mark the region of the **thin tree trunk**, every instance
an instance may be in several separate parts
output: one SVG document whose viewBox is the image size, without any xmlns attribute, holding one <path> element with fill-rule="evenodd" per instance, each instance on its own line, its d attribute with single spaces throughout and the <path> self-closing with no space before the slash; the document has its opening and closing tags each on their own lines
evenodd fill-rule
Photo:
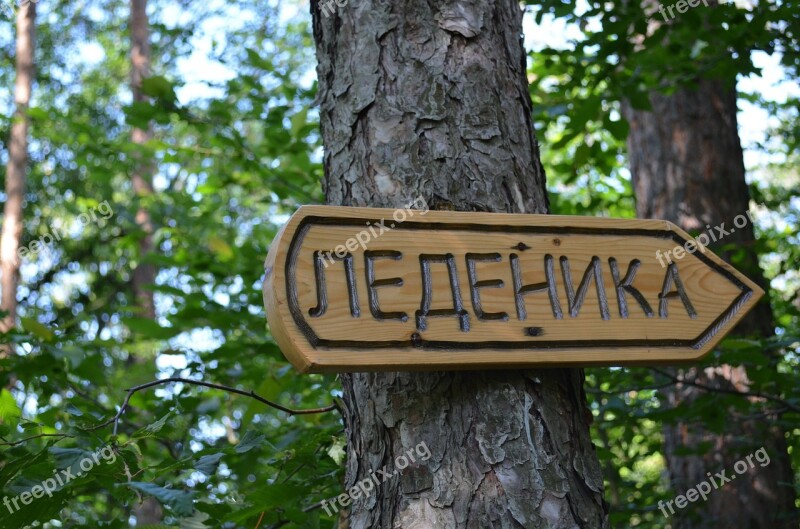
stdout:
<svg viewBox="0 0 800 529">
<path fill-rule="evenodd" d="M 766 290 L 767 285 L 754 251 L 754 231 L 750 221 L 742 228 L 732 225 L 737 215 L 747 215 L 750 199 L 737 127 L 736 90 L 732 82 L 705 79 L 700 81 L 697 90 L 683 89 L 670 96 L 651 93 L 652 112 L 636 111 L 626 104 L 622 108 L 631 125 L 628 146 L 638 217 L 668 219 L 688 230 L 710 231 L 716 238 L 721 233 L 713 228 L 725 222 L 724 230 L 731 232 L 719 241 L 723 245 L 733 245 L 744 256 L 736 260 L 736 266 Z M 676 513 L 674 529 L 736 527 L 742 529 L 797 529 L 798 523 L 791 465 L 788 457 L 784 430 L 774 422 L 776 417 L 744 420 L 736 419 L 734 410 L 727 410 L 734 418 L 725 422 L 724 433 L 712 432 L 705 424 L 681 422 L 665 426 L 665 453 L 673 489 L 680 494 L 708 478 L 706 473 L 727 469 L 730 475 L 735 462 L 761 446 L 765 447 L 771 459 L 769 466 L 752 468 L 745 479 L 739 479 L 715 491 L 706 502 L 693 503 L 692 507 Z M 684 374 L 709 386 L 746 391 L 750 382 L 743 366 L 723 365 L 703 370 L 689 369 Z M 736 329 L 739 334 L 769 336 L 773 334 L 772 316 L 768 300 L 763 300 Z M 690 405 L 698 395 L 698 389 L 678 385 L 664 392 L 669 406 Z M 681 448 L 698 449 L 702 442 L 710 447 L 703 455 L 679 455 Z M 733 252 L 720 252 L 729 261 Z M 719 244 L 710 246 L 719 253 Z"/>
<path fill-rule="evenodd" d="M 311 2 L 317 51 L 321 126 L 324 145 L 325 191 L 328 204 L 398 207 L 422 196 L 432 208 L 474 211 L 546 213 L 548 207 L 538 147 L 532 128 L 521 27 L 522 12 L 517 1 L 447 2 L 361 0 L 340 5 Z M 582 369 L 543 369 L 526 371 L 350 373 L 342 374 L 345 425 L 348 438 L 347 488 L 384 466 L 393 471 L 395 458 L 425 442 L 432 457 L 410 464 L 399 476 L 376 487 L 376 493 L 354 500 L 349 521 L 350 529 L 559 528 L 607 528 L 607 517 L 600 466 L 588 432 L 592 416 L 586 407 Z"/>
<path fill-rule="evenodd" d="M 142 80 L 150 75 L 149 23 L 147 13 L 147 0 L 131 0 L 130 7 L 131 57 L 131 88 L 134 102 L 146 101 L 147 97 L 142 91 Z M 143 234 L 140 240 L 140 261 L 135 268 L 133 276 L 133 289 L 137 306 L 140 310 L 142 317 L 155 318 L 155 310 L 152 287 L 155 281 L 156 269 L 152 264 L 143 262 L 153 251 L 153 225 L 150 213 L 144 205 L 140 205 L 135 219 Z M 131 177 L 134 193 L 139 201 L 145 201 L 153 193 L 152 182 L 153 165 L 150 160 L 143 156 L 139 156 Z M 146 129 L 133 128 L 131 136 L 132 142 L 139 145 L 147 143 L 152 137 L 152 128 Z"/>
<path fill-rule="evenodd" d="M 132 285 L 136 304 L 140 316 L 152 319 L 156 317 L 152 287 L 155 281 L 156 271 L 152 264 L 143 262 L 153 251 L 153 226 L 151 216 L 146 206 L 146 200 L 153 193 L 152 178 L 153 165 L 147 156 L 142 156 L 140 152 L 135 160 L 135 164 L 131 177 L 134 194 L 139 203 L 135 221 L 143 233 L 139 242 L 139 261 L 133 273 Z M 150 75 L 150 61 L 149 24 L 147 12 L 147 0 L 130 0 L 131 64 L 131 91 L 135 102 L 145 101 L 147 97 L 142 90 L 142 81 Z M 133 512 L 139 526 L 159 523 L 164 515 L 156 498 L 149 497 L 134 507 Z M 148 125 L 147 129 L 133 128 L 131 136 L 132 142 L 138 145 L 145 145 L 152 137 L 152 130 Z M 138 358 L 131 356 L 131 361 L 136 362 Z"/>
<path fill-rule="evenodd" d="M 31 98 L 32 86 L 35 73 L 34 66 L 36 4 L 31 2 L 20 7 L 17 13 L 15 103 L 16 107 L 10 133 L 5 186 L 6 198 L 4 209 L 2 232 L 0 243 L 0 256 L 2 299 L 2 310 L 8 313 L 0 322 L 0 332 L 7 332 L 16 326 L 17 306 L 17 292 L 20 262 L 18 255 L 23 232 L 23 209 L 26 173 L 28 162 L 28 135 L 29 121 L 27 113 Z M 6 356 L 12 352 L 11 344 L 1 344 L 0 349 L 0 357 Z"/>
</svg>

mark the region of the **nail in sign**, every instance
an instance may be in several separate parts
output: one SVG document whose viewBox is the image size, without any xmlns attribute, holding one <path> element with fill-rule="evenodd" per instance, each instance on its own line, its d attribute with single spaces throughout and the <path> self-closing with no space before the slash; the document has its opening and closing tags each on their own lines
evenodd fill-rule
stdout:
<svg viewBox="0 0 800 529">
<path fill-rule="evenodd" d="M 664 255 L 692 238 L 668 221 L 559 216 L 429 211 L 407 216 L 403 222 L 393 222 L 393 209 L 305 206 L 298 210 L 274 239 L 267 258 L 264 297 L 270 330 L 285 356 L 302 372 L 393 370 L 437 370 L 579 365 L 612 365 L 689 362 L 702 357 L 753 307 L 764 291 L 703 246 L 679 260 L 664 260 Z"/>
</svg>

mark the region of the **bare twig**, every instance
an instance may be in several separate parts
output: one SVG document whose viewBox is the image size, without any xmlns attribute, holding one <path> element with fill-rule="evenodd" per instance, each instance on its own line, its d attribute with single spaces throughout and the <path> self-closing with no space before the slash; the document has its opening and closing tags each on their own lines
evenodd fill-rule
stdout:
<svg viewBox="0 0 800 529">
<path fill-rule="evenodd" d="M 714 392 L 735 395 L 745 397 L 751 397 L 758 398 L 774 402 L 780 404 L 788 410 L 800 413 L 800 407 L 776 396 L 756 391 L 741 391 L 733 389 L 709 386 L 692 380 L 678 377 L 660 369 L 651 367 L 652 371 L 670 379 L 675 383 L 685 384 L 709 392 Z"/>
<path fill-rule="evenodd" d="M 306 513 L 319 508 L 323 506 L 328 500 L 326 499 L 327 500 L 322 500 L 315 503 L 302 509 L 302 512 Z"/>
<path fill-rule="evenodd" d="M 587 393 L 601 395 L 616 395 L 628 393 L 632 391 L 637 392 L 662 389 L 676 384 L 678 382 L 672 380 L 662 384 L 655 384 L 647 386 L 617 389 L 610 391 L 606 391 L 599 388 L 591 387 L 586 387 L 585 390 Z"/>
<path fill-rule="evenodd" d="M 68 383 L 68 386 L 71 391 L 99 407 L 101 409 L 105 409 L 103 404 L 98 400 L 72 383 Z"/>
<path fill-rule="evenodd" d="M 12 442 L 8 442 L 0 443 L 0 446 L 15 446 L 23 443 L 29 440 L 46 437 L 71 438 L 75 437 L 67 434 L 50 434 L 42 433 L 22 439 L 18 441 Z"/>
<path fill-rule="evenodd" d="M 251 390 L 247 391 L 219 384 L 179 377 L 171 377 L 163 379 L 156 380 L 126 389 L 127 393 L 122 405 L 116 415 L 110 419 L 98 425 L 92 427 L 87 430 L 94 430 L 102 428 L 110 424 L 114 423 L 113 435 L 116 435 L 120 418 L 128 407 L 132 396 L 137 392 L 154 386 L 177 382 L 211 388 L 245 396 L 252 398 L 266 405 L 284 412 L 291 415 L 301 415 L 323 413 L 331 411 L 337 408 L 336 404 L 320 408 L 306 409 L 292 409 L 273 402 L 260 396 Z"/>
</svg>

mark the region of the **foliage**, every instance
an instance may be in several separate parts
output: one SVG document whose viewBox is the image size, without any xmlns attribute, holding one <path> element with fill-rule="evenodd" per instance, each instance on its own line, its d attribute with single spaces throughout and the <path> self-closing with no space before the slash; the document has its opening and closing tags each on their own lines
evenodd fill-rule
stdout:
<svg viewBox="0 0 800 529">
<path fill-rule="evenodd" d="M 33 117 L 32 159 L 24 245 L 56 229 L 68 235 L 22 265 L 22 330 L 7 337 L 17 344 L 20 355 L 0 361 L 0 386 L 12 388 L 0 394 L 0 432 L 5 444 L 0 455 L 3 494 L 13 497 L 29 489 L 54 469 L 63 467 L 59 450 L 92 452 L 109 443 L 120 456 L 20 510 L 0 509 L 0 527 L 22 527 L 35 521 L 61 520 L 62 528 L 90 523 L 107 527 L 127 527 L 132 506 L 144 496 L 153 496 L 164 506 L 166 527 L 254 526 L 261 515 L 264 527 L 290 520 L 311 528 L 327 517 L 320 509 L 302 510 L 336 494 L 340 466 L 325 453 L 342 438 L 341 420 L 336 412 L 292 417 L 246 397 L 176 383 L 135 393 L 115 435 L 111 426 L 91 429 L 114 415 L 125 397 L 124 388 L 171 375 L 231 385 L 297 409 L 330 405 L 337 390 L 332 376 L 296 377 L 267 333 L 260 290 L 263 260 L 280 219 L 298 203 L 319 201 L 319 138 L 310 105 L 315 86 L 300 83 L 311 63 L 308 25 L 263 24 L 259 20 L 277 20 L 255 4 L 241 3 L 235 6 L 249 23 L 229 25 L 214 49 L 214 66 L 234 65 L 235 73 L 229 80 L 207 82 L 204 97 L 183 97 L 178 65 L 201 37 L 192 40 L 214 13 L 187 13 L 180 26 L 153 14 L 154 74 L 143 83 L 150 102 L 130 104 L 127 93 L 127 37 L 121 25 L 126 6 L 108 1 L 106 14 L 87 14 L 76 4 L 54 6 L 65 18 L 48 17 L 48 6 L 40 3 L 40 71 Z M 141 204 L 154 213 L 158 254 L 150 257 L 159 270 L 155 292 L 159 320 L 142 319 L 137 312 L 130 285 L 132 270 L 140 259 L 135 212 Z M 157 170 L 153 197 L 136 198 L 128 180 L 135 158 L 153 159 Z M 155 123 L 155 138 L 140 150 L 128 141 L 130 127 Z M 110 218 L 81 225 L 76 219 L 107 201 L 114 213 Z M 76 60 L 75 51 L 90 45 L 101 50 L 98 62 Z M 87 32 L 72 36 L 74 19 L 83 19 Z"/>
</svg>

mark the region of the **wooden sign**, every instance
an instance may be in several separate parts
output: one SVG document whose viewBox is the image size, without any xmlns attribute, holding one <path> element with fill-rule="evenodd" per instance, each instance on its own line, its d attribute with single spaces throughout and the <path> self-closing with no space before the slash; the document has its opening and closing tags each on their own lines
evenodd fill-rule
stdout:
<svg viewBox="0 0 800 529">
<path fill-rule="evenodd" d="M 267 258 L 264 296 L 270 330 L 284 354 L 301 372 L 392 370 L 436 370 L 571 365 L 675 363 L 696 360 L 708 352 L 764 294 L 761 289 L 669 221 L 539 215 L 524 215 L 312 206 L 301 207 L 274 239 Z"/>
</svg>

